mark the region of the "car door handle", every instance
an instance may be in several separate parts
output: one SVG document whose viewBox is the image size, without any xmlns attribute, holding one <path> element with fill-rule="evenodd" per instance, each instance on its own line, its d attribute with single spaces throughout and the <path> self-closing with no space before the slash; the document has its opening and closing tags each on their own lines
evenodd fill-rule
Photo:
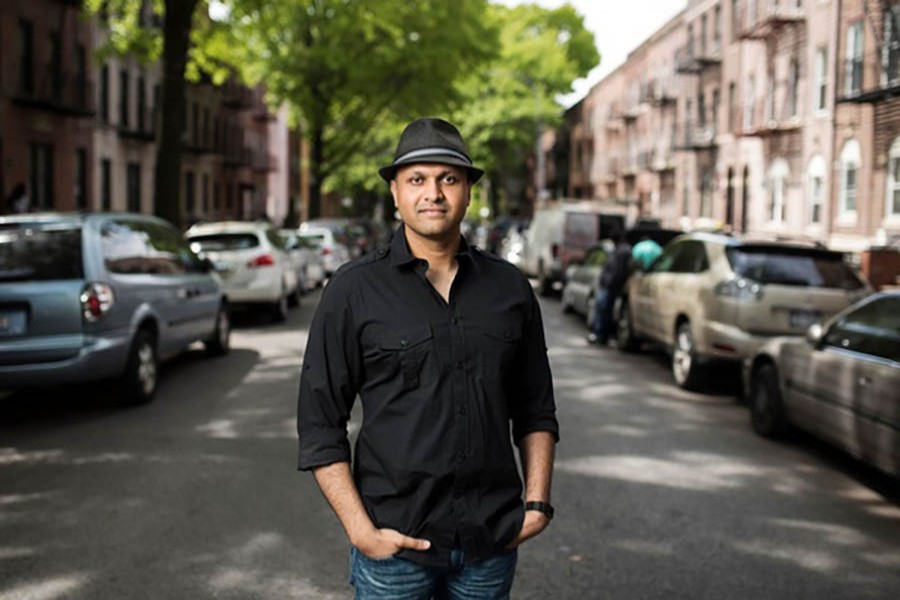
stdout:
<svg viewBox="0 0 900 600">
<path fill-rule="evenodd" d="M 871 384 L 872 382 L 872 378 L 867 376 L 862 376 L 858 378 L 858 384 L 862 386 L 866 386 Z"/>
</svg>

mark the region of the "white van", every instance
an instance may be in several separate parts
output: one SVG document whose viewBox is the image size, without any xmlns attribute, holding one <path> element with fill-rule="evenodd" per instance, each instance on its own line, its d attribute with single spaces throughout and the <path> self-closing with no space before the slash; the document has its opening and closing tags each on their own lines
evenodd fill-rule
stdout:
<svg viewBox="0 0 900 600">
<path fill-rule="evenodd" d="M 624 211 L 621 207 L 595 201 L 561 202 L 537 210 L 526 232 L 520 267 L 525 274 L 538 280 L 540 294 L 547 295 L 562 287 L 565 271 L 572 262 L 583 260 L 587 249 L 595 245 L 602 239 L 614 239 L 625 230 L 626 224 Z"/>
</svg>

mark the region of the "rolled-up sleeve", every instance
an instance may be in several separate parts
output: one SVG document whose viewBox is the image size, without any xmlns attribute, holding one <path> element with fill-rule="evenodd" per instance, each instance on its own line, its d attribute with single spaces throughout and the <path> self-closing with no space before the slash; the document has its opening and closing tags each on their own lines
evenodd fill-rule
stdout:
<svg viewBox="0 0 900 600">
<path fill-rule="evenodd" d="M 353 319 L 351 303 L 352 295 L 344 278 L 337 274 L 325 288 L 311 324 L 301 370 L 298 395 L 297 428 L 299 444 L 298 470 L 306 470 L 337 462 L 349 462 L 351 457 L 347 431 L 347 424 L 359 387 L 361 368 L 361 356 Z"/>
<path fill-rule="evenodd" d="M 513 439 L 517 445 L 526 434 L 538 431 L 549 431 L 559 442 L 559 430 L 556 412 L 552 380 L 540 308 L 531 286 L 526 281 L 525 286 L 528 299 L 524 330 L 518 354 L 519 356 L 520 375 L 515 378 L 511 399 L 511 414 L 513 429 Z"/>
</svg>

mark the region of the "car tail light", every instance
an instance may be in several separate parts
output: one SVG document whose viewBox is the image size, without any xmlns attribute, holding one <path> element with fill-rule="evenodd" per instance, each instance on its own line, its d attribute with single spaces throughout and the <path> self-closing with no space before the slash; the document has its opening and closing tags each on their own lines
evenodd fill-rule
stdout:
<svg viewBox="0 0 900 600">
<path fill-rule="evenodd" d="M 331 254 L 331 249 L 327 247 L 323 247 L 321 250 L 322 257 L 323 256 L 327 256 Z"/>
<path fill-rule="evenodd" d="M 273 255 L 269 254 L 265 254 L 256 257 L 247 263 L 247 267 L 251 268 L 255 268 L 275 265 L 275 259 Z"/>
<path fill-rule="evenodd" d="M 114 295 L 110 286 L 100 283 L 89 283 L 82 290 L 80 297 L 83 319 L 88 322 L 96 322 L 105 314 L 110 310 L 114 303 Z"/>
<path fill-rule="evenodd" d="M 754 301 L 762 299 L 763 295 L 763 289 L 761 285 L 743 278 L 738 277 L 722 281 L 717 284 L 714 291 L 716 295 L 731 298 L 742 301 Z"/>
</svg>

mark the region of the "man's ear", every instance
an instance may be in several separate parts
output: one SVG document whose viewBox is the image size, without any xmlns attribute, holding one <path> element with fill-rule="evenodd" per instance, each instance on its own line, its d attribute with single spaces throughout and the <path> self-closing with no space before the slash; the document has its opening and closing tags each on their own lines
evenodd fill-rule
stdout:
<svg viewBox="0 0 900 600">
<path fill-rule="evenodd" d="M 397 188 L 396 179 L 392 179 L 390 182 L 390 191 L 392 195 L 394 202 L 394 206 L 397 207 Z"/>
</svg>

